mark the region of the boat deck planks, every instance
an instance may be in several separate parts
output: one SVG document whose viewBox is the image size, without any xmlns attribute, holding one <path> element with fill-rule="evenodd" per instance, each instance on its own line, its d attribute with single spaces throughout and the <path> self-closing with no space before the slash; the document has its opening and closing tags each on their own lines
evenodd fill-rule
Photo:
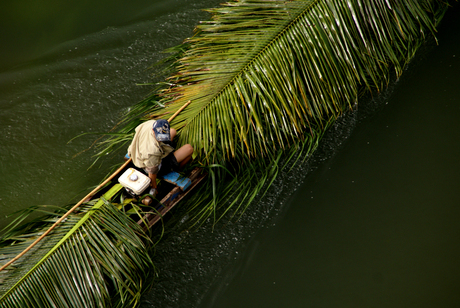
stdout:
<svg viewBox="0 0 460 308">
<path fill-rule="evenodd" d="M 138 222 L 139 225 L 143 226 L 144 229 L 149 229 L 161 219 L 181 200 L 196 186 L 206 177 L 206 174 L 203 174 L 201 168 L 195 168 L 188 177 L 191 181 L 190 185 L 186 191 L 184 191 L 179 187 L 174 187 L 158 204 L 141 219 Z"/>
</svg>

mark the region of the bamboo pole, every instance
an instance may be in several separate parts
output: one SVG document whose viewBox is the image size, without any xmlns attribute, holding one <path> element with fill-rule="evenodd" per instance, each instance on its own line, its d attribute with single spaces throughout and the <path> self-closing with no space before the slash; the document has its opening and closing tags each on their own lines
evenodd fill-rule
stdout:
<svg viewBox="0 0 460 308">
<path fill-rule="evenodd" d="M 94 189 L 83 198 L 74 206 L 59 219 L 48 229 L 38 238 L 30 245 L 19 254 L 1 267 L 0 266 L 0 271 L 1 271 L 16 261 L 25 254 L 39 242 L 55 228 L 59 224 L 66 218 L 74 211 L 84 202 L 86 202 L 90 200 L 96 192 L 110 181 L 122 170 L 133 160 L 130 158 L 121 166 L 110 176 L 102 183 Z M 169 118 L 168 122 L 172 121 L 175 117 L 191 103 L 191 100 L 186 103 Z"/>
<path fill-rule="evenodd" d="M 189 100 L 168 119 L 168 122 L 170 122 L 182 111 L 191 103 L 191 100 Z"/>
</svg>

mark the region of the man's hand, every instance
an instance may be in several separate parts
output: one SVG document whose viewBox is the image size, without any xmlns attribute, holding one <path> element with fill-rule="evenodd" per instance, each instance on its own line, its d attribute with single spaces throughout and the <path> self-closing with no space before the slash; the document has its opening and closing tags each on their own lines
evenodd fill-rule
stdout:
<svg viewBox="0 0 460 308">
<path fill-rule="evenodd" d="M 151 188 L 149 192 L 150 196 L 151 194 L 153 198 L 155 198 L 157 194 L 157 189 L 155 188 Z"/>
</svg>

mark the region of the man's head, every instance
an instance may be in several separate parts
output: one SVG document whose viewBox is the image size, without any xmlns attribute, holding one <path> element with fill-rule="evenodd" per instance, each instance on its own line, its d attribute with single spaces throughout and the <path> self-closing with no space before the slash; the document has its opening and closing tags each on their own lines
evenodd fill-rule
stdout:
<svg viewBox="0 0 460 308">
<path fill-rule="evenodd" d="M 170 141 L 170 128 L 169 124 L 167 120 L 166 120 L 161 119 L 156 121 L 153 125 L 153 129 L 155 137 L 158 141 Z"/>
</svg>

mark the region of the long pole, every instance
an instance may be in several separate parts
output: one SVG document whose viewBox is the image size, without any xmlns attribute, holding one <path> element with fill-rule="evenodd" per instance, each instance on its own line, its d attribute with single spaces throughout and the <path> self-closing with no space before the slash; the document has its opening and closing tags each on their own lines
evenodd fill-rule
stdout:
<svg viewBox="0 0 460 308">
<path fill-rule="evenodd" d="M 74 206 L 59 219 L 38 238 L 35 241 L 19 254 L 1 267 L 0 270 L 1 271 L 16 261 L 31 249 L 55 228 L 59 224 L 66 218 L 84 202 L 88 202 L 96 192 L 110 181 L 122 170 L 133 160 L 130 158 L 100 185 L 99 185 L 89 193 Z M 186 103 L 168 119 L 168 122 L 172 121 L 177 115 L 191 103 L 190 99 L 187 103 Z"/>
</svg>

